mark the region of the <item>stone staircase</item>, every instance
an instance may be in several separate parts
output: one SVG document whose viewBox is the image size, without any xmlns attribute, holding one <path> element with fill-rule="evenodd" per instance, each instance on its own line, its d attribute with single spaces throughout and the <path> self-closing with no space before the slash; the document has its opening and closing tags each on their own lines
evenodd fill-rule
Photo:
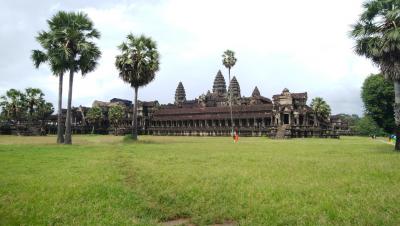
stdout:
<svg viewBox="0 0 400 226">
<path fill-rule="evenodd" d="M 277 128 L 277 133 L 276 131 L 275 139 L 285 139 L 286 129 L 289 128 L 289 125 L 281 125 L 281 126 Z"/>
</svg>

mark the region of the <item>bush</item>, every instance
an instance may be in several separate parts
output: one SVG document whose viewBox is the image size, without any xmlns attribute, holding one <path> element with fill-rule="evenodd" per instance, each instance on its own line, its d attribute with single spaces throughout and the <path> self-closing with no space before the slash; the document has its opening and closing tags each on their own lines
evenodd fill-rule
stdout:
<svg viewBox="0 0 400 226">
<path fill-rule="evenodd" d="M 357 122 L 355 128 L 356 132 L 358 135 L 367 136 L 375 135 L 378 136 L 385 136 L 387 135 L 383 129 L 379 127 L 373 119 L 369 116 L 364 116 Z"/>
</svg>

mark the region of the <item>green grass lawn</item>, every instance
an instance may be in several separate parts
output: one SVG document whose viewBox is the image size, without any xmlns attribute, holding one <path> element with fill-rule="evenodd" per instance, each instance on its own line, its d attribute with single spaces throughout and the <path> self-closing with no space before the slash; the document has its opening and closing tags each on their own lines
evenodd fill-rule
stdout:
<svg viewBox="0 0 400 226">
<path fill-rule="evenodd" d="M 105 136 L 75 136 L 73 146 L 54 145 L 55 137 L 24 137 L 0 136 L 0 225 L 156 225 L 160 222 L 188 217 L 194 225 L 208 225 L 229 221 L 242 225 L 400 225 L 400 154 L 393 152 L 393 146 L 369 138 L 345 137 L 338 139 L 310 139 L 272 140 L 265 138 L 241 138 L 240 143 L 233 144 L 231 138 L 195 137 L 142 137 L 139 143 L 122 142 L 123 137 Z"/>
</svg>

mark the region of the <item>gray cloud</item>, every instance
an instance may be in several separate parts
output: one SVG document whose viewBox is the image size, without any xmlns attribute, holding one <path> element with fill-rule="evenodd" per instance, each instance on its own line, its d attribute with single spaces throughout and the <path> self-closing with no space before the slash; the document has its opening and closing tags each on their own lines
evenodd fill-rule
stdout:
<svg viewBox="0 0 400 226">
<path fill-rule="evenodd" d="M 283 2 L 271 1 L 236 1 L 230 4 L 208 0 L 197 2 L 175 0 L 167 1 L 93 1 L 70 1 L 58 2 L 49 0 L 39 1 L 4 1 L 0 10 L 0 48 L 3 52 L 0 56 L 0 94 L 11 88 L 41 87 L 49 100 L 56 104 L 57 79 L 53 77 L 45 65 L 36 71 L 30 59 L 31 50 L 39 47 L 34 38 L 38 31 L 47 29 L 46 20 L 59 10 L 81 10 L 87 12 L 103 35 L 98 44 L 104 53 L 98 69 L 83 79 L 78 74 L 74 87 L 74 105 L 90 105 L 94 99 L 106 100 L 116 97 L 132 99 L 132 90 L 118 79 L 118 73 L 114 67 L 114 58 L 117 53 L 116 47 L 130 31 L 137 35 L 143 33 L 154 38 L 158 43 L 161 54 L 161 69 L 153 83 L 140 90 L 140 99 L 147 100 L 157 99 L 164 103 L 171 102 L 178 82 L 183 81 L 188 98 L 194 98 L 212 88 L 213 78 L 220 68 L 226 77 L 227 71 L 221 64 L 221 53 L 228 48 L 235 50 L 239 60 L 233 71 L 241 86 L 243 95 L 250 95 L 256 84 L 264 96 L 270 97 L 286 87 L 295 92 L 307 91 L 310 97 L 321 96 L 327 100 L 335 113 L 362 113 L 362 104 L 359 93 L 362 81 L 369 73 L 377 71 L 368 61 L 354 55 L 351 48 L 352 44 L 346 33 L 359 14 L 362 0 L 351 2 L 344 0 L 327 3 L 319 0 L 309 0 L 286 7 Z M 269 11 L 265 14 L 266 9 L 284 7 L 291 12 L 284 17 L 277 11 Z M 341 10 L 341 17 L 333 16 L 335 9 Z M 293 10 L 301 6 L 303 10 Z M 64 90 L 66 95 L 66 84 Z"/>
</svg>

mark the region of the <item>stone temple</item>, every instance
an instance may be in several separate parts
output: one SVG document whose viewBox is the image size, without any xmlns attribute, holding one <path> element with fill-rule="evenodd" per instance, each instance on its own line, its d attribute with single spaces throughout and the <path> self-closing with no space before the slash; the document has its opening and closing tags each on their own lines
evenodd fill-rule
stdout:
<svg viewBox="0 0 400 226">
<path fill-rule="evenodd" d="M 227 88 L 226 83 L 221 71 L 217 71 L 211 93 L 210 91 L 193 100 L 187 100 L 185 89 L 181 81 L 179 82 L 175 94 L 175 99 L 174 104 L 160 105 L 152 114 L 147 128 L 143 128 L 146 133 L 156 135 L 181 135 L 204 136 L 227 136 L 231 135 L 232 127 L 236 128 L 242 136 L 265 136 L 281 138 L 288 137 L 336 137 L 335 131 L 332 130 L 329 121 L 320 119 L 316 117 L 312 109 L 306 104 L 307 100 L 307 93 L 291 93 L 287 88 L 283 89 L 282 93 L 275 95 L 270 99 L 261 95 L 260 91 L 256 86 L 250 97 L 241 96 L 240 84 L 234 75 Z M 232 120 L 231 117 L 231 107 L 232 109 Z"/>
<path fill-rule="evenodd" d="M 158 101 L 138 101 L 138 130 L 140 134 L 159 135 L 204 136 L 231 136 L 232 128 L 237 129 L 241 136 L 266 136 L 274 138 L 307 137 L 338 137 L 337 123 L 333 123 L 328 119 L 318 118 L 307 104 L 307 92 L 293 93 L 286 88 L 279 94 L 273 95 L 272 100 L 263 96 L 261 91 L 256 86 L 249 97 L 242 96 L 239 81 L 234 75 L 228 86 L 221 71 L 217 71 L 211 90 L 192 100 L 187 100 L 184 84 L 179 81 L 172 104 L 160 105 Z M 132 101 L 117 98 L 113 98 L 108 102 L 94 100 L 92 107 L 101 107 L 104 118 L 96 127 L 96 133 L 107 134 L 125 134 L 131 132 L 131 127 L 133 106 Z M 87 121 L 86 115 L 90 107 L 79 106 L 72 109 L 72 127 L 73 133 L 90 133 L 92 128 Z M 125 117 L 120 126 L 116 127 L 108 120 L 108 112 L 109 108 L 116 105 L 124 106 L 125 112 Z M 57 133 L 57 116 L 53 115 L 47 123 L 48 133 Z M 62 116 L 65 122 L 65 109 Z"/>
</svg>

